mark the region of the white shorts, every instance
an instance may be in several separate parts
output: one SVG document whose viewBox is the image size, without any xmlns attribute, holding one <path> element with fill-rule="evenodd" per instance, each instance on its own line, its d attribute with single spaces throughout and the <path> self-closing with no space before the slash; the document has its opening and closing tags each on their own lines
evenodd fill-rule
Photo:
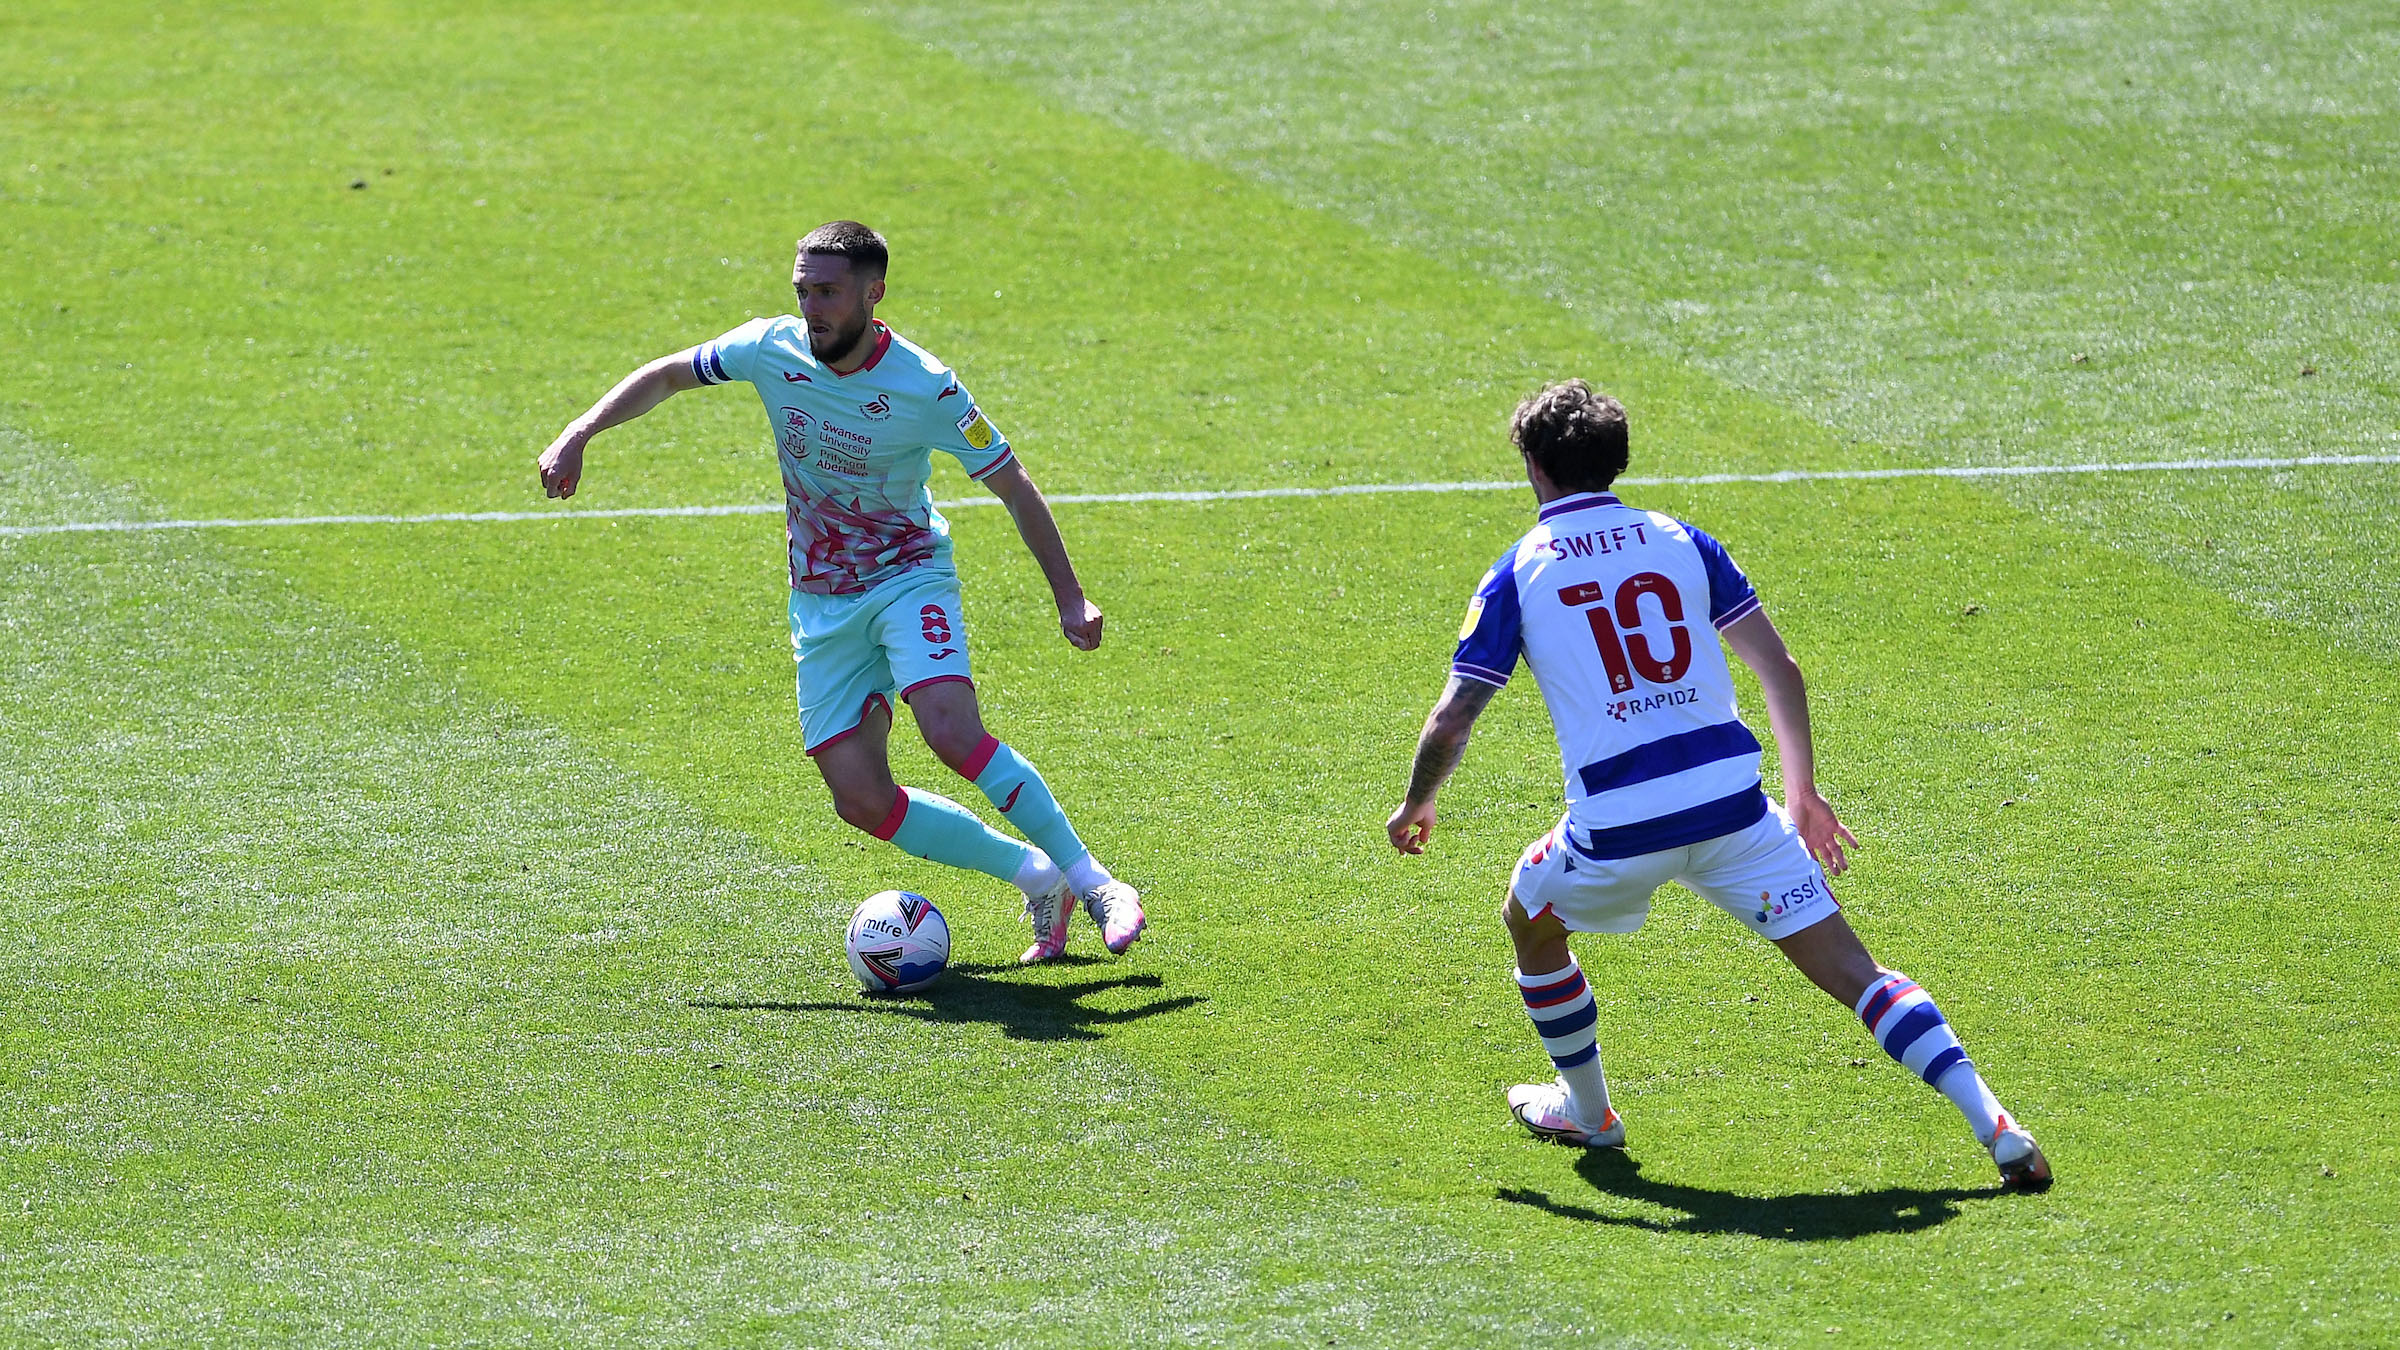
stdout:
<svg viewBox="0 0 2400 1350">
<path fill-rule="evenodd" d="M 1627 858 L 1596 860 L 1578 851 L 1567 820 L 1528 846 L 1512 876 L 1512 893 L 1529 918 L 1552 912 L 1571 932 L 1632 933 L 1646 920 L 1653 892 L 1668 881 L 1678 882 L 1771 940 L 1785 938 L 1839 911 L 1825 872 L 1808 853 L 1784 807 L 1770 799 L 1767 813 L 1746 829 L 1693 844 Z"/>
</svg>

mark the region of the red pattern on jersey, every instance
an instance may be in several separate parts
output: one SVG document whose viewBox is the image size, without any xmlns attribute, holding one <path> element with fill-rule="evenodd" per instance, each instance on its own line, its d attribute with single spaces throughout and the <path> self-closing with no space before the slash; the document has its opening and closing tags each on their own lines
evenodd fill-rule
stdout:
<svg viewBox="0 0 2400 1350">
<path fill-rule="evenodd" d="M 816 594 L 844 595 L 861 594 L 896 571 L 939 555 L 939 535 L 904 511 L 866 507 L 859 496 L 846 502 L 834 495 L 815 496 L 797 475 L 786 473 L 788 545 L 792 588 Z"/>
</svg>

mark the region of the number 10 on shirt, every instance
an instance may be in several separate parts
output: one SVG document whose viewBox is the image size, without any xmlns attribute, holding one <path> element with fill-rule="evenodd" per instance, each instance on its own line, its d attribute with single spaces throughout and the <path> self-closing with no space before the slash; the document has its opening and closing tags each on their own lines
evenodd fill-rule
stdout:
<svg viewBox="0 0 2400 1350">
<path fill-rule="evenodd" d="M 1587 581 L 1558 590 L 1559 601 L 1570 607 L 1588 607 L 1584 611 L 1613 693 L 1623 694 L 1632 691 L 1635 673 L 1653 684 L 1676 684 L 1692 664 L 1693 648 L 1689 630 L 1685 625 L 1682 598 L 1670 579 L 1656 572 L 1642 572 L 1626 578 L 1616 590 L 1612 612 L 1601 584 Z M 1671 653 L 1665 661 L 1658 660 L 1641 628 L 1640 600 L 1645 595 L 1656 595 L 1671 638 Z M 1620 628 L 1634 631 L 1621 635 Z"/>
</svg>

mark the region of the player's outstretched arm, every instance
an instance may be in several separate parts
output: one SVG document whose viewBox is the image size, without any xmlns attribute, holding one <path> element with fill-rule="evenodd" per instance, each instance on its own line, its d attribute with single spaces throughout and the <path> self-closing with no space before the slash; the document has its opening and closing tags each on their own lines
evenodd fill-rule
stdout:
<svg viewBox="0 0 2400 1350">
<path fill-rule="evenodd" d="M 1423 726 L 1413 763 L 1407 795 L 1387 821 L 1387 832 L 1394 847 L 1403 853 L 1421 854 L 1436 822 L 1435 800 L 1440 789 L 1460 763 L 1475 722 L 1497 691 L 1497 686 L 1453 674 Z"/>
<path fill-rule="evenodd" d="M 591 438 L 601 431 L 642 415 L 675 393 L 701 387 L 701 382 L 691 363 L 691 351 L 654 359 L 622 380 L 579 418 L 569 424 L 537 459 L 537 470 L 548 497 L 556 498 L 572 497 L 582 476 L 584 448 Z"/>
<path fill-rule="evenodd" d="M 1057 604 L 1062 630 L 1068 641 L 1080 650 L 1092 650 L 1101 643 L 1103 619 L 1100 609 L 1085 596 L 1049 507 L 1020 461 L 1012 461 L 982 480 L 1007 506 L 1023 540 L 1051 586 Z"/>
<path fill-rule="evenodd" d="M 1760 679 L 1782 770 L 1786 806 L 1808 850 L 1834 877 L 1846 870 L 1845 842 L 1855 849 L 1857 842 L 1818 790 L 1815 782 L 1812 732 L 1804 676 L 1762 607 L 1726 627 L 1721 633 L 1730 648 Z"/>
</svg>

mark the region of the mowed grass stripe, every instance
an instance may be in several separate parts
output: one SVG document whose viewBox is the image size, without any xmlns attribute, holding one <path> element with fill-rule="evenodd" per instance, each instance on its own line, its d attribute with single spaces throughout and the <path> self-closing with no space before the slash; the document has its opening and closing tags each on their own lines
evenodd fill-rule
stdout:
<svg viewBox="0 0 2400 1350">
<path fill-rule="evenodd" d="M 43 29 L 47 51 L 86 70 L 72 95 L 29 60 L 19 66 L 28 120 L 73 153 L 0 205 L 17 237 L 16 334 L 41 397 L 13 414 L 24 430 L 131 473 L 182 518 L 521 510 L 534 502 L 529 462 L 561 425 L 632 365 L 787 305 L 793 222 L 838 210 L 873 217 L 896 241 L 889 319 L 953 363 L 1050 491 L 1083 493 L 1486 479 L 1494 430 L 1521 392 L 1559 375 L 1558 352 L 1610 373 L 1682 472 L 1760 472 L 1840 462 L 1839 445 L 1763 404 L 1592 336 L 1569 318 L 1482 283 L 1472 313 L 1427 302 L 1424 260 L 1285 207 L 1261 190 L 1076 119 L 842 17 L 858 51 L 804 77 L 724 48 L 686 16 L 525 11 L 408 25 L 405 43 L 373 18 L 335 24 L 296 4 L 209 34 L 161 37 L 154 66 L 129 67 L 90 50 L 70 8 Z M 594 507 L 765 499 L 775 486 L 754 403 L 719 390 L 599 447 L 582 493 Z M 628 111 L 674 86 L 679 166 L 672 191 L 620 192 L 637 136 Z M 612 38 L 630 24 L 650 31 L 656 65 L 628 69 Z M 869 115 L 849 113 L 842 94 L 891 74 L 899 81 Z M 494 32 L 565 67 L 538 73 L 483 45 Z M 310 124 L 283 117 L 269 88 L 303 90 L 320 112 Z M 1245 221 L 1289 222 L 1274 248 L 1259 247 Z M 799 17 L 758 12 L 751 17 L 798 40 Z M 807 90 L 762 108 L 758 81 Z M 179 63 L 208 63 L 210 79 L 170 78 Z M 476 93 L 425 99 L 464 80 Z"/>
<path fill-rule="evenodd" d="M 1561 1152 L 1529 1148 L 1497 1111 L 1498 1088 L 1539 1068 L 1504 980 L 1493 911 L 1507 860 L 1555 814 L 1557 764 L 1530 689 L 1504 699 L 1471 755 L 1429 864 L 1387 859 L 1375 831 L 1447 648 L 1447 611 L 1389 626 L 1359 616 L 1421 612 L 1429 574 L 1464 589 L 1523 514 L 1498 499 L 1406 500 L 1366 516 L 1333 502 L 1208 507 L 1190 529 L 1116 531 L 1089 566 L 1116 629 L 1092 659 L 1058 646 L 997 516 L 961 519 L 973 626 L 993 724 L 1042 762 L 1113 862 L 1149 891 L 1158 924 L 1134 963 L 1208 995 L 1206 1013 L 1111 1026 L 1111 1047 L 1187 1092 L 1437 1224 L 1616 1275 L 1552 1281 L 1545 1297 L 1580 1316 L 1717 1329 L 1850 1317 L 1899 1335 L 1929 1298 L 1980 1334 L 2041 1327 L 2060 1340 L 2160 1324 L 2194 1300 L 2248 1318 L 2289 1319 L 2309 1290 L 2239 1270 L 2305 1271 L 2359 1316 L 2384 1317 L 2373 1225 L 2390 1150 L 2372 1125 L 2394 1017 L 2363 874 L 2386 861 L 2389 810 L 2350 788 L 2393 767 L 2367 668 L 1958 487 L 1882 485 L 1665 501 L 1732 534 L 1806 660 L 1820 703 L 1826 777 L 1869 842 L 1845 897 L 1886 958 L 1935 987 L 2014 1107 L 2036 1120 L 2078 1185 L 2035 1206 L 1981 1206 L 1950 1195 L 1985 1185 L 1985 1166 L 1939 1101 L 1875 1056 L 1853 1024 L 1727 923 L 1673 894 L 1645 937 L 1586 950 L 1606 986 L 1610 1048 L 1649 1189 L 1594 1187 Z M 417 627 L 440 596 L 460 668 L 675 780 L 713 818 L 758 831 L 824 832 L 806 766 L 762 750 L 788 717 L 770 607 L 739 594 L 750 545 L 728 521 L 713 548 L 680 522 L 543 533 L 534 543 L 466 529 L 397 566 L 376 627 Z M 2237 1119 L 2265 1093 L 2294 1103 L 2279 1126 L 2159 1133 L 2156 1119 Z M 651 558 L 576 598 L 546 593 L 544 576 L 591 575 L 607 555 Z M 1646 1291 L 1698 1281 L 1720 1302 L 1719 1322 Z M 329 571 L 345 566 L 331 539 L 294 533 L 282 545 Z M 1835 1271 L 1782 1237 L 1854 1235 Z M 1500 1192 L 1536 1192 L 1597 1225 L 1498 1200 Z M 907 747 L 903 779 L 942 788 L 944 771 Z M 926 868 L 885 874 L 955 896 L 959 883 Z M 2171 1294 L 2122 1280 L 2123 1269 L 2174 1271 Z M 518 659 L 529 634 L 555 635 L 549 664 Z M 1716 1265 L 1726 1239 L 1744 1241 L 1741 1279 Z M 1929 1294 L 1925 1266 L 1976 1273 Z M 2286 1215 L 2228 1227 L 2216 1206 Z M 2091 1291 L 2061 1307 L 2054 1279 Z"/>
<path fill-rule="evenodd" d="M 1842 0 L 1776 0 L 1738 10 L 1638 9 L 1579 0 L 1539 7 L 1359 0 L 1337 25 L 1288 0 L 1175 0 L 1134 8 L 1090 0 L 1027 7 L 988 0 L 874 0 L 863 8 L 891 27 L 1193 157 L 1216 163 L 1452 267 L 1469 268 L 1574 308 L 1598 334 L 1676 356 L 1900 455 L 2026 463 L 2059 457 L 2163 459 L 2211 443 L 2388 451 L 2399 397 L 2390 329 L 2400 267 L 2386 243 L 2400 223 L 2400 109 L 2381 94 L 2400 73 L 2400 43 L 2376 0 L 2335 0 L 2302 13 L 2238 0 L 2124 7 L 2103 19 L 2058 0 L 1903 10 Z"/>
<path fill-rule="evenodd" d="M 1719 10 L 1363 0 L 1336 22 L 1290 0 L 1012 5 L 980 0 L 880 0 L 868 10 L 909 34 L 1422 253 L 1436 274 L 1468 268 L 1567 307 L 1607 345 L 1635 344 L 1764 395 L 1894 459 L 1990 463 L 2166 459 L 2206 445 L 2384 454 L 2400 428 L 2400 256 L 2400 104 L 2376 95 L 2400 82 L 2400 45 L 2378 0 L 2289 9 L 2238 0 L 2118 7 L 2104 17 L 2056 0 L 1927 9 L 1797 0 Z M 2399 498 L 2350 486 L 2263 485 L 2257 498 L 2196 482 L 2161 482 L 2091 500 L 2083 486 L 2035 476 L 1996 485 L 2026 509 L 2088 518 L 2108 537 L 2353 649 L 2400 656 L 2400 574 L 2382 541 Z"/>
<path fill-rule="evenodd" d="M 551 726 L 423 667 L 402 643 L 187 540 L 122 541 L 97 563 L 67 539 L 0 543 L 5 696 L 23 715 L 0 729 L 0 778 L 16 806 L 0 823 L 0 882 L 12 955 L 5 1004 L 0 1321 L 15 1344 L 420 1344 L 474 1334 L 545 1344 L 1137 1343 L 1239 1324 L 1262 1340 L 1401 1339 L 1426 1326 L 1462 1342 L 1503 1340 L 1545 1323 L 1494 1264 L 1196 1107 L 1105 1047 L 1103 1029 L 1198 1002 L 1179 975 L 1084 966 L 1015 975 L 1006 910 L 944 890 L 968 968 L 938 1005 L 863 1002 L 838 962 L 848 901 L 889 874 L 826 833 L 781 849 L 722 826 Z M 75 482 L 49 462 L 0 463 L 12 484 Z M 1326 1280 L 1355 1297 L 1291 1302 L 1292 1288 Z M 1418 1287 L 1415 1267 L 1442 1268 L 1439 1288 Z"/>
<path fill-rule="evenodd" d="M 2260 1267 L 2329 1247 L 2331 1288 L 2365 1291 L 2379 1145 L 2320 1054 L 2378 1066 L 2388 1006 L 2349 997 L 2369 956 L 2351 870 L 2377 846 L 2340 776 L 2293 776 L 2372 707 L 2351 666 L 2046 525 L 1928 484 L 1690 501 L 1767 583 L 1828 700 L 1828 753 L 1854 752 L 1861 812 L 1917 891 L 1852 897 L 1898 962 L 1935 985 L 2014 1099 L 2041 1118 L 2092 1188 L 2053 1207 L 1984 1205 L 1945 1195 L 1982 1169 L 1936 1102 L 1885 1065 L 1850 1069 L 1862 1038 L 1720 925 L 1666 923 L 1630 955 L 1674 944 L 1669 975 L 1623 970 L 1611 1048 L 1648 1124 L 1645 1188 L 1581 1176 L 1497 1119 L 1495 1088 L 1538 1064 L 1507 1000 L 1488 911 L 1501 864 L 1552 811 L 1555 769 L 1530 702 L 1514 696 L 1474 754 L 1440 859 L 1405 872 L 1375 853 L 1372 831 L 1438 668 L 1455 599 L 1523 520 L 1502 500 L 1205 507 L 1189 524 L 1094 530 L 1078 539 L 1119 641 L 1080 664 L 1061 650 L 996 516 L 960 522 L 995 719 L 1065 783 L 1127 784 L 1077 807 L 1163 906 L 1142 960 L 1206 988 L 1208 1024 L 1162 1015 L 1109 1026 L 1112 1046 L 1168 1084 L 1425 1224 L 1568 1271 L 1543 1296 L 1597 1326 L 1684 1340 L 1828 1324 L 1899 1336 L 1923 1322 L 2065 1340 L 2156 1327 L 2194 1301 L 2288 1319 L 2297 1286 L 2221 1277 L 2190 1253 L 2224 1251 L 2210 1196 L 2244 1212 L 2242 1258 Z M 705 817 L 789 850 L 842 846 L 791 747 L 773 540 L 745 523 L 632 523 L 534 538 L 469 529 L 390 549 L 298 533 L 227 545 L 489 691 L 663 785 Z M 845 58 L 891 98 L 883 131 L 905 141 L 969 105 L 1024 138 L 1012 169 L 1061 166 L 1074 203 L 1094 201 L 1110 155 L 1153 177 L 1198 240 L 1256 225 L 1256 201 L 1101 137 L 943 64 L 863 41 Z M 1659 459 L 1837 463 L 1822 433 L 1748 405 L 1703 382 L 1666 379 L 1650 392 Z M 1473 451 L 1431 445 L 1489 472 L 1509 371 L 1443 384 L 1460 343 L 1422 342 L 1401 374 L 1413 403 L 1474 425 Z M 219 483 L 171 462 L 160 469 L 161 502 L 351 491 L 332 453 L 315 463 L 210 461 Z M 1404 405 L 1246 408 L 1223 406 L 1225 459 L 1341 438 Z M 1300 253 L 1359 294 L 1404 295 L 1424 266 L 1299 216 L 1274 215 Z M 2154 1138 L 2140 1128 L 2158 1117 L 2218 1119 L 2251 1092 L 2312 1097 L 2334 1125 L 2318 1136 Z M 2179 956 L 2191 932 L 2251 922 L 2259 1005 L 2205 1000 Z M 1141 290 L 1149 315 L 1208 338 L 1176 358 L 1240 369 L 1250 334 L 1187 286 Z M 2195 912 L 2177 890 L 2229 822 L 2259 836 L 2256 869 L 2223 882 L 2223 906 Z M 2204 1055 L 2225 1031 L 2298 1043 L 2290 1019 L 2338 1007 L 2336 1027 L 2290 1058 L 2231 1072 Z M 2049 781 L 2049 828 L 2030 842 L 2005 830 L 2030 811 L 1967 817 L 1959 785 L 2021 792 L 2030 773 Z M 667 447 L 610 461 L 688 498 L 721 469 Z M 1074 277 L 1079 238 L 1012 234 L 1027 273 Z M 1595 357 L 1563 326 L 1557 345 L 1503 349 L 1528 378 Z M 1050 444 L 1066 474 L 1126 473 L 1097 440 Z M 2165 713 L 2132 724 L 2085 699 L 2096 678 Z M 2317 1145 L 2347 1148 L 2349 1188 L 2326 1188 L 2299 1165 Z M 1315 333 L 1345 286 L 1266 312 Z M 2226 741 L 2194 694 L 2264 711 Z M 1161 472 L 1198 479 L 1225 470 L 1194 437 Z M 1974 987 L 1996 951 L 2054 978 Z M 2151 1007 L 2187 1008 L 2189 1037 L 2157 1047 Z M 421 368 L 368 353 L 354 378 L 400 382 Z M 1173 410 L 1176 369 L 1122 387 Z M 393 465 L 403 494 L 467 467 Z M 1344 1295 L 1295 1275 L 1284 1296 L 1323 1308 Z M 1273 1328 L 1273 1312 L 1246 1304 L 1212 1325 Z M 80 434 L 87 454 L 110 455 L 105 407 Z M 1087 295 L 1033 312 L 1072 332 Z M 2295 898 L 2285 873 L 2323 864 L 2323 885 Z M 1443 333 L 1436 316 L 1405 310 L 1391 331 Z M 2283 815 L 2253 822 L 2244 812 L 2297 786 Z M 834 165 L 868 205 L 879 204 L 863 167 Z M 1447 1272 L 1416 1270 L 1432 1306 L 1446 1303 Z M 2344 765 L 2376 773 L 2388 748 L 2369 742 Z M 1218 260 L 1212 280 L 1278 281 Z M 1857 1235 L 1829 1265 L 1808 1242 Z M 911 751 L 904 771 L 939 783 L 939 770 Z M 1926 1265 L 1964 1274 L 1929 1294 Z M 755 447 L 752 409 L 725 421 Z M 1327 379 L 1389 379 L 1328 363 Z M 1005 1079 L 1009 1052 L 977 1062 Z"/>
</svg>

